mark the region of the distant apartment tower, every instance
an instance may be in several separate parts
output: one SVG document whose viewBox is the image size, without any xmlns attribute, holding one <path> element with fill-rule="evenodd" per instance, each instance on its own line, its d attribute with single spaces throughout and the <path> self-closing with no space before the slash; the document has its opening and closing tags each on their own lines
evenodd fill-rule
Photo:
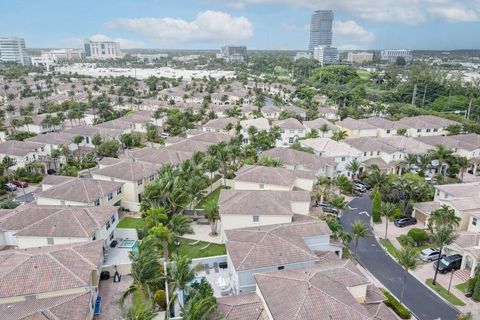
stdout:
<svg viewBox="0 0 480 320">
<path fill-rule="evenodd" d="M 314 51 L 315 47 L 324 46 L 332 46 L 332 28 L 334 16 L 333 12 L 330 10 L 318 10 L 311 16 L 310 31 L 310 38 L 309 51 L 312 52 Z"/>
<path fill-rule="evenodd" d="M 13 37 L 0 37 L 0 61 L 7 62 L 14 62 L 18 63 L 22 65 L 30 65 L 30 59 L 26 51 L 26 47 L 25 42 L 23 38 Z"/>
<path fill-rule="evenodd" d="M 353 52 L 348 52 L 347 59 L 347 61 L 353 64 L 360 64 L 365 62 L 369 62 L 373 60 L 374 54 L 369 52 L 361 52 L 357 53 Z"/>
<path fill-rule="evenodd" d="M 339 61 L 339 57 L 337 48 L 333 47 L 325 46 L 319 46 L 314 48 L 314 52 L 313 56 L 315 60 L 319 61 L 319 62 L 322 66 L 324 65 L 333 64 Z"/>
<path fill-rule="evenodd" d="M 93 41 L 87 39 L 84 46 L 85 52 L 85 57 L 92 59 L 113 59 L 122 57 L 120 49 L 120 43 L 113 41 Z"/>
<path fill-rule="evenodd" d="M 230 62 L 241 62 L 245 61 L 247 54 L 247 47 L 245 46 L 223 46 L 225 47 L 221 47 L 220 54 L 216 56 L 219 58 L 223 58 L 225 61 Z"/>
<path fill-rule="evenodd" d="M 399 50 L 382 50 L 381 53 L 381 60 L 386 60 L 392 62 L 396 62 L 396 61 L 398 57 L 403 57 L 407 63 L 413 59 L 411 50 L 401 49 Z"/>
</svg>

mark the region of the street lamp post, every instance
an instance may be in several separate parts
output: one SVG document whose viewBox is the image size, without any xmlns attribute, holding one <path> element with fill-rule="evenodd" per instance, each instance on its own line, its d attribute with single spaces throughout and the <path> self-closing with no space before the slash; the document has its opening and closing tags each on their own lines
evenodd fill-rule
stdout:
<svg viewBox="0 0 480 320">
<path fill-rule="evenodd" d="M 176 253 L 178 257 L 178 253 L 180 242 L 176 236 L 174 239 L 174 244 L 176 248 Z"/>
</svg>

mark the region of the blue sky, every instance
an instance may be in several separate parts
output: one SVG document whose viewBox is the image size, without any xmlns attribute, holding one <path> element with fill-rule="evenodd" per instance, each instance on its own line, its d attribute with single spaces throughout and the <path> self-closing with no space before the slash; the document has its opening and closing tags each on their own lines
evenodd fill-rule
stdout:
<svg viewBox="0 0 480 320">
<path fill-rule="evenodd" d="M 91 37 L 98 39 L 117 39 L 123 47 L 202 49 L 215 49 L 224 44 L 245 44 L 251 49 L 281 49 L 304 50 L 308 47 L 308 23 L 314 9 L 333 9 L 335 13 L 334 44 L 342 49 L 371 49 L 394 48 L 429 49 L 449 49 L 480 48 L 480 0 L 254 0 L 79 0 L 75 1 L 55 0 L 0 0 L 0 36 L 13 35 L 25 38 L 28 47 L 80 47 L 84 38 Z"/>
</svg>

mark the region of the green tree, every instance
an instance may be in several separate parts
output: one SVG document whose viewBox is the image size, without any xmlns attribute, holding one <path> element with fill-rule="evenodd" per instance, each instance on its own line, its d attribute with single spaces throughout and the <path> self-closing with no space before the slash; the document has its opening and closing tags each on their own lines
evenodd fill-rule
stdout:
<svg viewBox="0 0 480 320">
<path fill-rule="evenodd" d="M 207 202 L 204 208 L 205 217 L 208 221 L 210 225 L 211 229 L 211 235 L 215 237 L 218 233 L 217 232 L 218 222 L 220 219 L 219 210 L 217 201 L 212 200 Z"/>
<path fill-rule="evenodd" d="M 352 174 L 352 179 L 354 179 L 357 175 L 359 171 L 361 166 L 359 161 L 357 159 L 353 159 L 352 161 L 347 164 L 346 169 L 350 171 Z"/>
<path fill-rule="evenodd" d="M 84 141 L 84 137 L 79 135 L 77 135 L 72 138 L 72 142 L 77 146 L 77 149 L 80 155 L 80 144 Z"/>
<path fill-rule="evenodd" d="M 435 244 L 439 247 L 439 256 L 441 257 L 444 250 L 446 246 L 453 244 L 458 236 L 452 228 L 448 226 L 440 226 L 436 227 L 432 235 L 432 239 Z M 436 281 L 440 263 L 438 260 L 435 270 L 434 278 L 431 284 L 436 285 Z"/>
<path fill-rule="evenodd" d="M 391 218 L 394 217 L 397 208 L 395 204 L 388 202 L 382 202 L 381 205 L 381 215 L 385 217 L 385 234 L 384 239 L 388 239 L 388 225 Z"/>
<path fill-rule="evenodd" d="M 103 157 L 114 157 L 114 158 L 118 157 L 119 143 L 117 140 L 105 140 L 107 141 L 103 141 L 97 148 L 97 154 Z"/>
<path fill-rule="evenodd" d="M 359 239 L 362 238 L 367 238 L 371 236 L 370 230 L 368 228 L 364 222 L 360 220 L 357 220 L 351 224 L 352 231 L 352 235 L 355 242 L 354 252 L 356 255 Z"/>
<path fill-rule="evenodd" d="M 338 130 L 333 133 L 332 138 L 335 141 L 339 141 L 344 139 L 348 137 L 348 133 L 347 132 L 342 130 Z"/>
<path fill-rule="evenodd" d="M 190 224 L 189 218 L 186 216 L 182 214 L 176 213 L 178 214 L 173 215 L 169 221 L 168 222 L 167 227 L 170 231 L 177 238 L 184 235 L 185 234 L 192 234 L 193 230 Z"/>
<path fill-rule="evenodd" d="M 447 206 L 448 205 L 442 204 L 440 208 L 433 211 L 430 216 L 428 224 L 430 229 L 433 233 L 433 227 L 450 226 L 459 226 L 461 218 L 456 215 L 454 209 Z"/>
<path fill-rule="evenodd" d="M 400 302 L 402 302 L 403 301 L 404 293 L 407 277 L 409 270 L 414 270 L 417 268 L 418 264 L 418 251 L 410 247 L 406 247 L 401 250 L 396 252 L 396 257 L 398 261 L 398 262 L 402 267 L 404 270 L 404 277 L 403 281 L 401 294 L 400 298 Z"/>
<path fill-rule="evenodd" d="M 338 210 L 338 216 L 341 216 L 343 210 L 348 209 L 348 203 L 343 196 L 335 196 L 332 200 L 331 198 L 330 204 Z"/>
<path fill-rule="evenodd" d="M 165 261 L 169 262 L 169 255 L 168 244 L 171 243 L 172 239 L 170 231 L 168 228 L 161 224 L 158 224 L 150 229 L 148 232 L 148 236 L 155 240 L 156 244 L 157 243 L 157 247 L 158 247 L 162 248 Z M 158 245 L 159 242 L 160 245 Z"/>
<path fill-rule="evenodd" d="M 211 156 L 208 156 L 203 163 L 204 169 L 208 171 L 210 175 L 210 192 L 212 192 L 213 184 L 213 174 L 219 169 L 220 165 L 219 161 L 215 158 Z"/>
<path fill-rule="evenodd" d="M 340 194 L 351 192 L 352 188 L 352 183 L 348 178 L 348 177 L 342 174 L 342 175 L 337 176 L 335 179 L 335 185 L 339 188 L 340 192 Z"/>
</svg>

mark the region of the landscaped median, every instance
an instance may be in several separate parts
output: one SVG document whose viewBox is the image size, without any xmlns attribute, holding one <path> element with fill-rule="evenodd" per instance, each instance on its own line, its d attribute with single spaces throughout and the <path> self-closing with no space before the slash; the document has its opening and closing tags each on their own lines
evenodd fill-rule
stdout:
<svg viewBox="0 0 480 320">
<path fill-rule="evenodd" d="M 412 315 L 410 311 L 397 300 L 391 293 L 384 289 L 381 289 L 387 299 L 384 303 L 386 305 L 392 309 L 401 319 L 410 319 Z"/>
<path fill-rule="evenodd" d="M 461 300 L 446 289 L 437 282 L 436 285 L 433 285 L 433 279 L 427 279 L 425 283 L 432 289 L 442 297 L 450 303 L 457 306 L 465 306 L 466 304 Z"/>
<path fill-rule="evenodd" d="M 394 257 L 396 257 L 398 252 L 398 249 L 393 245 L 389 239 L 379 239 L 380 244 L 384 247 L 386 251 Z"/>
</svg>

